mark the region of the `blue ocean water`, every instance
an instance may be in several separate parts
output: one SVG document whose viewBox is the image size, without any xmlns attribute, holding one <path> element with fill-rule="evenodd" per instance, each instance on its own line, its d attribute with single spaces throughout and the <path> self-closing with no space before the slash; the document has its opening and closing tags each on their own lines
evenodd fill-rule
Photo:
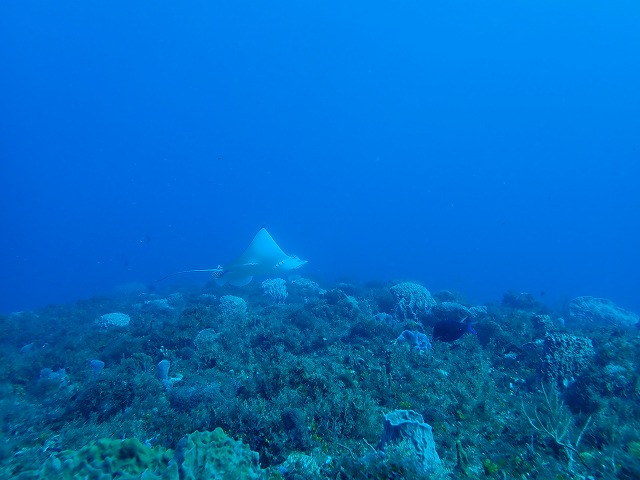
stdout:
<svg viewBox="0 0 640 480">
<path fill-rule="evenodd" d="M 640 6 L 635 2 L 321 2 L 63 2 L 7 1 L 0 3 L 0 181 L 2 238 L 0 312 L 23 310 L 109 292 L 124 282 L 150 283 L 172 271 L 215 266 L 236 256 L 264 224 L 284 250 L 310 260 L 301 273 L 315 279 L 416 280 L 433 290 L 457 290 L 475 302 L 498 301 L 506 290 L 526 291 L 555 306 L 576 295 L 604 296 L 631 310 L 639 311 L 640 149 Z M 210 277 L 195 274 L 175 281 L 207 281 Z"/>
</svg>

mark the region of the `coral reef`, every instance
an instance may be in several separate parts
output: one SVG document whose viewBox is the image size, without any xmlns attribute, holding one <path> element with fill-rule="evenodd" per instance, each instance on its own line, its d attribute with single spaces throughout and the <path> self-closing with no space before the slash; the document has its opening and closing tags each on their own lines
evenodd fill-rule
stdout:
<svg viewBox="0 0 640 480">
<path fill-rule="evenodd" d="M 245 316 L 247 312 L 247 304 L 245 300 L 239 297 L 231 295 L 225 295 L 220 298 L 220 309 L 223 317 L 228 318 L 241 318 Z"/>
<path fill-rule="evenodd" d="M 500 302 L 472 306 L 458 292 L 430 292 L 416 283 L 322 285 L 300 277 L 287 281 L 287 302 L 281 303 L 254 283 L 240 289 L 230 285 L 129 292 L 0 317 L 4 334 L 0 340 L 0 475 L 4 478 L 112 478 L 117 470 L 119 478 L 255 478 L 331 480 L 386 478 L 636 478 L 640 468 L 640 336 L 634 322 L 572 317 L 567 310 L 553 311 L 526 294 L 509 294 Z M 437 324 L 472 321 L 476 333 L 444 342 L 433 339 Z M 127 312 L 128 322 L 116 320 L 104 312 Z"/>
<path fill-rule="evenodd" d="M 407 319 L 415 319 L 427 313 L 436 303 L 428 290 L 424 286 L 414 283 L 408 282 L 404 282 L 392 286 L 390 290 L 395 300 L 395 309 L 396 313 L 400 318 Z"/>
<path fill-rule="evenodd" d="M 566 334 L 552 333 L 548 333 L 544 339 L 544 344 L 545 354 L 542 365 L 545 373 L 549 378 L 564 384 L 571 380 L 575 379 L 592 361 L 595 353 L 591 340 L 589 338 Z"/>
<path fill-rule="evenodd" d="M 279 278 L 269 279 L 263 281 L 261 285 L 265 295 L 269 297 L 277 303 L 284 303 L 288 295 L 286 284 L 286 280 Z"/>
<path fill-rule="evenodd" d="M 126 314 L 118 312 L 101 315 L 97 320 L 98 325 L 103 328 L 121 327 L 125 327 L 129 325 L 130 321 L 130 316 Z"/>
<path fill-rule="evenodd" d="M 38 470 L 22 472 L 15 478 L 32 479 L 50 479 L 55 478 L 64 480 L 118 478 L 124 479 L 191 480 L 234 480 L 238 479 L 255 480 L 266 478 L 259 466 L 257 453 L 253 452 L 240 441 L 235 441 L 227 436 L 222 429 L 218 428 L 211 432 L 195 432 L 182 438 L 175 451 L 158 446 L 154 447 L 143 444 L 136 439 L 101 439 L 77 450 L 69 450 L 52 454 Z"/>
<path fill-rule="evenodd" d="M 183 438 L 178 444 L 174 457 L 173 462 L 179 464 L 180 478 L 187 480 L 203 480 L 207 479 L 218 480 L 257 480 L 266 478 L 259 465 L 258 454 L 240 441 L 236 441 L 227 436 L 221 428 L 217 428 L 212 432 L 196 432 Z"/>
<path fill-rule="evenodd" d="M 601 326 L 625 326 L 636 325 L 640 320 L 640 316 L 619 307 L 613 302 L 607 299 L 598 298 L 587 296 L 581 296 L 571 300 L 569 307 L 570 315 L 584 322 L 590 323 Z"/>
<path fill-rule="evenodd" d="M 409 448 L 413 450 L 412 454 L 417 458 L 425 473 L 431 473 L 439 471 L 442 467 L 440 458 L 437 453 L 434 440 L 431 426 L 425 423 L 421 414 L 411 410 L 397 410 L 384 415 L 384 427 L 380 444 L 380 448 L 384 449 L 387 444 L 406 442 Z"/>
</svg>

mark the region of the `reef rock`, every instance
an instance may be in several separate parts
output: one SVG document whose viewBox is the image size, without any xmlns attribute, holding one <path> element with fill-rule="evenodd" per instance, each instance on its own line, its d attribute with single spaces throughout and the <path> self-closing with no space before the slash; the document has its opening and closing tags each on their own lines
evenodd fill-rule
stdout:
<svg viewBox="0 0 640 480">
<path fill-rule="evenodd" d="M 637 324 L 640 319 L 639 315 L 623 309 L 608 299 L 598 298 L 587 296 L 582 296 L 572 299 L 569 305 L 570 315 L 585 322 L 600 326 L 629 326 Z"/>
</svg>

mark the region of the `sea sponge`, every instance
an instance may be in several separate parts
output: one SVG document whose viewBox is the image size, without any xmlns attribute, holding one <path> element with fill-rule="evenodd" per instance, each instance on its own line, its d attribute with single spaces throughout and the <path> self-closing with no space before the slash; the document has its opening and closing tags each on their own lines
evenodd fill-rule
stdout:
<svg viewBox="0 0 640 480">
<path fill-rule="evenodd" d="M 175 460 L 180 463 L 180 478 L 186 480 L 208 479 L 215 480 L 256 480 L 266 478 L 259 465 L 259 458 L 258 453 L 254 452 L 246 445 L 227 436 L 222 429 L 218 427 L 212 432 L 195 432 L 184 437 L 178 444 L 175 454 Z"/>
<path fill-rule="evenodd" d="M 384 416 L 384 428 L 379 447 L 384 450 L 387 445 L 393 443 L 405 442 L 405 446 L 410 454 L 417 459 L 425 473 L 434 473 L 439 471 L 442 466 L 441 460 L 437 452 L 431 426 L 425 423 L 421 414 L 411 410 L 396 410 L 389 413 Z"/>
</svg>

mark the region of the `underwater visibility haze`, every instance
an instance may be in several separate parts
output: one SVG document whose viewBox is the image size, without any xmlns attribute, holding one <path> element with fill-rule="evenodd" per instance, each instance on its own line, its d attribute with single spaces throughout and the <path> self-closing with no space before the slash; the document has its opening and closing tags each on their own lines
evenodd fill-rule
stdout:
<svg viewBox="0 0 640 480">
<path fill-rule="evenodd" d="M 3 242 L 1 265 L 6 286 L 0 295 L 0 310 L 8 312 L 109 292 L 116 284 L 153 281 L 172 271 L 224 262 L 262 226 L 310 261 L 305 272 L 325 278 L 348 277 L 362 280 L 415 279 L 437 288 L 459 289 L 479 302 L 498 298 L 506 289 L 547 294 L 555 303 L 580 294 L 609 297 L 637 311 L 639 202 L 638 117 L 640 81 L 638 7 L 629 1 L 603 6 L 597 2 L 477 3 L 404 2 L 394 7 L 381 2 L 332 2 L 321 5 L 202 2 L 182 6 L 168 2 L 63 3 L 5 2 L 1 8 L 2 113 L 0 122 Z"/>
<path fill-rule="evenodd" d="M 82 476 L 86 458 L 103 458 L 94 471 L 116 475 L 128 469 L 109 460 L 133 451 L 141 461 L 127 475 L 183 479 L 204 468 L 194 451 L 209 451 L 208 465 L 224 464 L 232 478 L 586 478 L 640 478 L 640 353 L 638 314 L 640 310 L 640 5 L 635 2 L 468 2 L 165 2 L 40 2 L 30 0 L 0 4 L 0 224 L 0 282 L 2 439 L 0 469 L 19 479 Z"/>
</svg>

